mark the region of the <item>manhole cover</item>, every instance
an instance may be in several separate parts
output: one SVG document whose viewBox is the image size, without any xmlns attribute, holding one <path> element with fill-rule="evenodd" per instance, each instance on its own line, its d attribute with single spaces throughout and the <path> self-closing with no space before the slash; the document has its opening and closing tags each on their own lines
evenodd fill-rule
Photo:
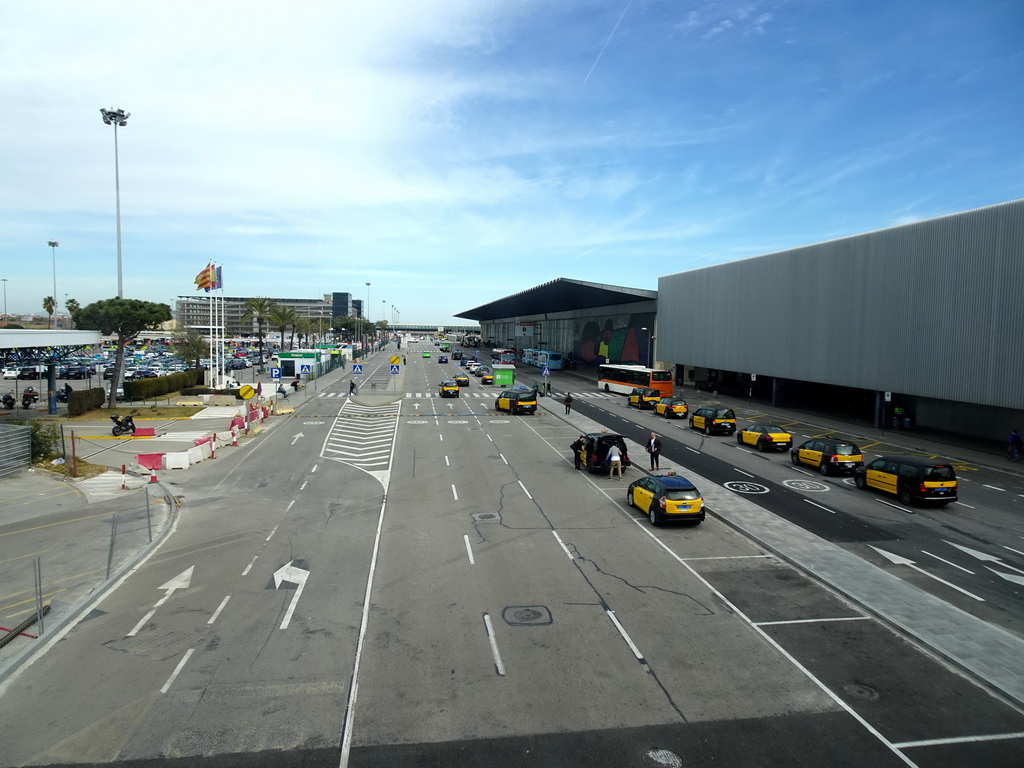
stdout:
<svg viewBox="0 0 1024 768">
<path fill-rule="evenodd" d="M 495 521 L 499 519 L 499 515 L 496 513 L 474 513 L 472 516 L 473 520 L 477 522 L 491 522 Z"/>
<path fill-rule="evenodd" d="M 681 768 L 683 761 L 679 755 L 669 750 L 661 749 L 655 749 L 647 751 L 642 757 L 642 762 L 644 766 L 649 766 L 652 768 Z"/>
<path fill-rule="evenodd" d="M 502 615 L 506 623 L 512 626 L 520 626 L 524 625 L 535 626 L 552 624 L 553 620 L 550 611 L 546 606 L 538 605 L 531 605 L 527 606 L 509 606 L 505 608 Z"/>
<path fill-rule="evenodd" d="M 868 701 L 876 701 L 879 697 L 878 692 L 872 688 L 863 684 L 857 683 L 849 683 L 842 686 L 844 692 L 853 697 Z"/>
</svg>

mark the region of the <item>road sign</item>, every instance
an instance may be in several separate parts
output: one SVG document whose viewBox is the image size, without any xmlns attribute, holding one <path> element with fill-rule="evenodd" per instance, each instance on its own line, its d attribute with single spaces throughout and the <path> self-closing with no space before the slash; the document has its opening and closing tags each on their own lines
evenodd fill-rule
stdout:
<svg viewBox="0 0 1024 768">
<path fill-rule="evenodd" d="M 312 369 L 310 364 L 300 364 L 300 374 L 311 374 Z"/>
<path fill-rule="evenodd" d="M 542 375 L 546 377 L 551 375 L 550 374 L 550 370 L 549 366 L 545 365 L 542 371 Z"/>
<path fill-rule="evenodd" d="M 252 386 L 248 385 L 243 385 L 239 390 L 239 394 L 242 399 L 246 400 L 250 399 L 255 396 L 256 390 Z"/>
<path fill-rule="evenodd" d="M 363 364 L 353 364 L 352 371 L 353 374 L 363 374 Z"/>
<path fill-rule="evenodd" d="M 393 374 L 398 374 L 400 371 L 400 366 L 396 364 L 394 364 L 390 366 L 390 373 Z"/>
<path fill-rule="evenodd" d="M 390 357 L 390 364 L 394 366 L 398 366 L 401 362 L 401 358 L 399 356 L 395 355 Z"/>
<path fill-rule="evenodd" d="M 282 371 L 280 367 L 272 367 L 268 370 L 270 370 L 270 375 L 271 379 L 282 379 Z"/>
</svg>

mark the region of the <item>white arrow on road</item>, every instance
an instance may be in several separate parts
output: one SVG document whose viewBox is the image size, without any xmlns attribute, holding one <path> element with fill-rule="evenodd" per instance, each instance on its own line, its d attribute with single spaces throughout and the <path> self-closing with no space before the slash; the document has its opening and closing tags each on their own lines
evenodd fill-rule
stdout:
<svg viewBox="0 0 1024 768">
<path fill-rule="evenodd" d="M 1024 572 L 1012 566 L 1005 564 L 1001 558 L 948 541 L 944 540 L 944 542 L 964 552 L 973 557 L 982 561 L 994 562 L 999 564 L 1005 568 L 1024 574 Z"/>
<path fill-rule="evenodd" d="M 299 432 L 301 433 L 296 434 L 293 439 L 291 444 L 294 445 L 300 438 L 304 437 L 304 433 Z"/>
<path fill-rule="evenodd" d="M 929 573 L 916 565 L 914 561 L 886 551 L 872 545 L 867 545 L 873 549 L 895 565 L 905 565 L 928 577 L 933 579 L 949 587 L 978 601 L 984 602 L 985 600 L 941 578 Z"/>
<path fill-rule="evenodd" d="M 985 567 L 1005 580 L 1022 585 L 1024 585 L 1024 577 L 1003 573 L 988 566 Z"/>
<path fill-rule="evenodd" d="M 176 590 L 181 589 L 187 589 L 190 585 L 192 575 L 194 570 L 194 565 L 187 569 L 158 588 L 165 591 L 165 595 L 156 602 L 152 610 L 144 616 L 125 637 L 133 637 L 146 625 L 155 613 L 157 609 L 167 601 Z"/>
<path fill-rule="evenodd" d="M 280 629 L 286 629 L 289 625 L 290 621 L 309 575 L 309 571 L 293 566 L 290 561 L 289 563 L 277 570 L 274 574 L 275 589 L 280 589 L 282 582 L 288 582 L 297 585 L 295 594 L 287 610 Z"/>
<path fill-rule="evenodd" d="M 414 403 L 414 408 L 418 409 L 417 410 L 421 407 L 420 403 L 416 402 L 418 403 Z"/>
</svg>

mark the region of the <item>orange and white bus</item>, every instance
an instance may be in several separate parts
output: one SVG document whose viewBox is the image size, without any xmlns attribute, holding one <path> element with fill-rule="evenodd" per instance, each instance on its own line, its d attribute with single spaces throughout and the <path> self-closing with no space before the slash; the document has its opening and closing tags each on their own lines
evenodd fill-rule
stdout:
<svg viewBox="0 0 1024 768">
<path fill-rule="evenodd" d="M 632 389 L 639 387 L 652 388 L 658 390 L 663 397 L 671 397 L 673 390 L 672 374 L 671 370 L 653 369 L 638 365 L 601 364 L 600 368 L 600 377 L 597 385 L 602 391 L 629 394 Z"/>
</svg>

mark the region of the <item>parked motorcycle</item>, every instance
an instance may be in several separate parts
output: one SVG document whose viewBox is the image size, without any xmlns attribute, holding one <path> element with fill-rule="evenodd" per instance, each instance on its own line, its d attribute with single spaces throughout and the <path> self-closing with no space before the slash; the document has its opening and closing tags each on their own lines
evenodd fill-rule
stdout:
<svg viewBox="0 0 1024 768">
<path fill-rule="evenodd" d="M 14 409 L 16 404 L 16 400 L 13 394 L 9 392 L 3 396 L 1 400 L 3 408 L 10 410 Z"/>
<path fill-rule="evenodd" d="M 55 396 L 57 403 L 67 403 L 69 399 L 70 392 L 73 391 L 70 387 L 66 386 L 65 387 L 57 390 Z"/>
<path fill-rule="evenodd" d="M 23 409 L 28 409 L 39 400 L 39 393 L 32 387 L 26 387 L 22 393 L 22 405 Z"/>
<path fill-rule="evenodd" d="M 111 415 L 110 418 L 113 423 L 112 435 L 119 436 L 126 433 L 130 433 L 134 434 L 136 430 L 136 426 L 131 416 L 125 416 L 123 419 L 117 415 Z"/>
</svg>

